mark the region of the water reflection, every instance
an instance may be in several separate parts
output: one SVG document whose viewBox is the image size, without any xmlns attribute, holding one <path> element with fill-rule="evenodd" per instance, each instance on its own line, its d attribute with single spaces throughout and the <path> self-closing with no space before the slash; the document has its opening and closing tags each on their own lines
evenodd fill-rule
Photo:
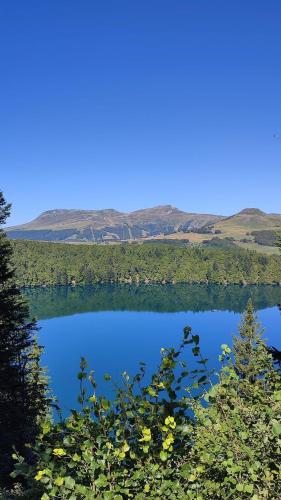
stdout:
<svg viewBox="0 0 281 500">
<path fill-rule="evenodd" d="M 31 314 L 39 319 L 49 319 L 54 317 L 65 316 L 86 312 L 103 311 L 138 311 L 171 312 L 189 311 L 198 312 L 217 310 L 235 312 L 240 313 L 244 311 L 247 301 L 251 296 L 256 310 L 258 310 L 280 305 L 281 301 L 281 286 L 228 286 L 214 285 L 210 286 L 181 284 L 173 285 L 103 285 L 79 286 L 73 287 L 65 286 L 41 288 L 25 289 L 24 293 L 30 303 Z"/>
</svg>

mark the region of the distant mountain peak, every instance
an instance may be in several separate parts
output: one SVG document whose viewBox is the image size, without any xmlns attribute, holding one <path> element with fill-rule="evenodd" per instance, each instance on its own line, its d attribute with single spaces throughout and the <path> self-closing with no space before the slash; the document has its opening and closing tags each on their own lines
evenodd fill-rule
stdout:
<svg viewBox="0 0 281 500">
<path fill-rule="evenodd" d="M 263 216 L 267 215 L 266 213 L 261 210 L 257 208 L 245 208 L 236 215 L 244 215 L 242 214 L 249 215 L 263 215 Z"/>
<path fill-rule="evenodd" d="M 176 207 L 171 205 L 159 205 L 157 206 L 148 208 L 140 209 L 130 213 L 136 214 L 145 213 L 146 213 L 166 215 L 182 213 L 184 213 Z"/>
</svg>

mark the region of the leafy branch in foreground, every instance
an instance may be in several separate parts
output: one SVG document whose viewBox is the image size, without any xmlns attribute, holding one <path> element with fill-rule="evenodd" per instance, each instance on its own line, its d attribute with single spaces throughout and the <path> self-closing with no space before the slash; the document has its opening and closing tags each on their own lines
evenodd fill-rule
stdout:
<svg viewBox="0 0 281 500">
<path fill-rule="evenodd" d="M 210 378 L 205 359 L 200 357 L 199 337 L 193 334 L 188 326 L 184 331 L 183 341 L 178 349 L 161 349 L 161 360 L 159 368 L 152 376 L 149 384 L 145 383 L 145 365 L 141 362 L 139 372 L 132 378 L 124 371 L 122 387 L 115 387 L 116 397 L 114 402 L 98 396 L 93 372 L 87 373 L 87 362 L 82 358 L 78 376 L 81 386 L 79 399 L 83 409 L 80 412 L 73 410 L 71 416 L 66 420 L 57 424 L 44 423 L 36 448 L 37 458 L 36 467 L 27 468 L 20 457 L 14 475 L 23 474 L 30 486 L 29 497 L 45 493 L 41 498 L 147 498 L 148 493 L 153 496 L 165 498 L 173 498 L 173 491 L 183 495 L 185 479 L 181 472 L 191 448 L 194 423 L 191 412 L 191 392 L 193 388 L 205 390 Z M 186 344 L 191 344 L 199 364 L 197 369 L 188 369 L 181 355 Z M 88 396 L 85 385 L 86 379 L 90 384 L 91 392 Z M 184 382 L 189 377 L 192 385 L 186 388 Z M 110 380 L 110 375 L 105 375 L 106 380 Z"/>
<path fill-rule="evenodd" d="M 113 499 L 209 499 L 279 499 L 281 495 L 280 457 L 281 433 L 281 387 L 280 374 L 275 369 L 260 332 L 250 301 L 240 328 L 240 336 L 234 338 L 233 351 L 224 343 L 220 358 L 222 365 L 216 385 L 212 385 L 205 359 L 201 357 L 198 335 L 193 335 L 190 328 L 185 328 L 183 341 L 179 349 L 162 349 L 159 369 L 152 376 L 149 384 L 145 384 L 145 366 L 141 363 L 139 372 L 132 378 L 124 372 L 122 387 L 115 387 L 116 397 L 113 402 L 98 394 L 93 372 L 87 373 L 87 362 L 82 358 L 79 378 L 81 383 L 80 400 L 82 411 L 73 411 L 68 419 L 55 424 L 45 420 L 35 449 L 36 463 L 31 468 L 18 456 L 14 475 L 23 477 L 28 484 L 27 498 L 90 499 L 96 498 Z M 182 358 L 184 347 L 189 344 L 198 362 L 199 369 L 191 369 Z M 90 389 L 87 393 L 87 383 Z"/>
</svg>

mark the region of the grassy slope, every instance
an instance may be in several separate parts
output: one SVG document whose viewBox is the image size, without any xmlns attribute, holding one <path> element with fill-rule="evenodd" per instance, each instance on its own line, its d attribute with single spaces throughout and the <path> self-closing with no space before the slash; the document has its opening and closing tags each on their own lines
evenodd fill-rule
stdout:
<svg viewBox="0 0 281 500">
<path fill-rule="evenodd" d="M 254 237 L 250 234 L 252 231 L 265 230 L 281 231 L 281 216 L 273 215 L 269 215 L 261 213 L 246 213 L 242 212 L 234 216 L 218 222 L 213 225 L 214 229 L 222 232 L 216 236 L 222 238 L 230 237 L 234 238 L 236 244 L 240 247 L 246 249 L 255 250 L 267 254 L 278 254 L 278 249 L 274 247 L 261 245 L 254 242 Z M 209 234 L 187 233 L 180 232 L 164 236 L 156 237 L 160 239 L 164 238 L 169 239 L 187 239 L 192 243 L 201 243 L 205 240 L 210 240 L 214 235 Z M 247 243 L 241 242 L 241 240 L 245 238 L 252 241 Z"/>
</svg>

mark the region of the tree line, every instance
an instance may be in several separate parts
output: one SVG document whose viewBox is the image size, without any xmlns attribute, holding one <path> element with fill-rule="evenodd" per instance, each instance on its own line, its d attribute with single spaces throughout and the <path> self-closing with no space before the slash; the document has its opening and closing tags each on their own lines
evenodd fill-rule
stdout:
<svg viewBox="0 0 281 500">
<path fill-rule="evenodd" d="M 20 286 L 83 284 L 108 283 L 169 283 L 272 284 L 281 283 L 281 259 L 279 255 L 267 256 L 251 251 L 237 249 L 233 250 L 171 247 L 167 245 L 145 244 L 101 245 L 77 245 L 28 241 L 11 241 L 13 252 L 13 259 L 16 270 L 16 284 Z"/>
</svg>

